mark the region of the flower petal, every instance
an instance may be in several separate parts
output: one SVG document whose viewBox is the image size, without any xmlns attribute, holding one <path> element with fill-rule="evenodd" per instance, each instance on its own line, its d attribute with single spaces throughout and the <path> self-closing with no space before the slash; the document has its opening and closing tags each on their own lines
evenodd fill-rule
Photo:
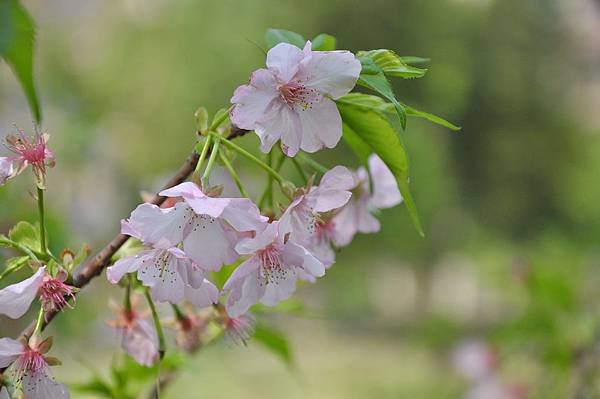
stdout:
<svg viewBox="0 0 600 399">
<path fill-rule="evenodd" d="M 162 209 L 155 205 L 146 203 L 138 206 L 131 214 L 129 220 L 125 223 L 125 228 L 122 227 L 122 233 L 126 234 L 138 232 L 133 236 L 140 239 L 145 243 L 158 248 L 169 248 L 176 245 L 182 241 L 187 218 L 191 216 L 192 212 L 189 206 L 184 203 L 178 203 L 172 208 Z"/>
<path fill-rule="evenodd" d="M 239 255 L 234 251 L 235 239 L 233 232 L 226 231 L 220 221 L 211 217 L 202 215 L 195 217 L 188 234 L 183 241 L 184 250 L 187 255 L 203 269 L 213 271 L 218 271 L 225 264 L 229 264 L 235 262 Z"/>
<path fill-rule="evenodd" d="M 123 349 L 140 364 L 144 366 L 149 367 L 156 363 L 159 357 L 158 350 L 158 346 L 159 346 L 157 334 L 153 326 L 147 320 L 137 320 L 131 327 L 123 330 L 123 335 L 121 344 Z"/>
<path fill-rule="evenodd" d="M 168 302 L 174 304 L 181 302 L 184 298 L 184 291 L 186 284 L 184 278 L 192 260 L 185 258 L 179 258 L 167 251 L 155 250 L 155 256 L 139 269 L 137 274 L 138 278 L 145 286 L 150 287 L 153 298 L 159 302 Z"/>
<path fill-rule="evenodd" d="M 316 152 L 324 147 L 331 148 L 336 147 L 342 136 L 342 121 L 338 110 L 335 104 L 331 99 L 324 97 L 321 101 L 310 108 L 298 111 L 299 120 L 301 125 L 302 137 L 301 149 L 310 153 Z"/>
<path fill-rule="evenodd" d="M 252 73 L 250 84 L 239 86 L 235 91 L 230 103 L 236 104 L 230 113 L 230 118 L 233 124 L 243 129 L 253 130 L 257 123 L 263 119 L 272 101 L 278 97 L 279 93 L 277 89 L 277 81 L 272 71 L 265 69 L 259 69 Z"/>
<path fill-rule="evenodd" d="M 368 158 L 369 168 L 373 181 L 373 192 L 371 198 L 371 203 L 376 207 L 381 209 L 395 206 L 402 202 L 402 198 L 395 177 L 379 156 L 373 154 Z"/>
<path fill-rule="evenodd" d="M 4 314 L 13 319 L 19 318 L 26 313 L 34 299 L 38 296 L 38 290 L 42 283 L 44 278 L 47 275 L 45 266 L 39 269 L 34 275 L 20 282 L 6 287 L 0 291 L 0 314 Z"/>
<path fill-rule="evenodd" d="M 169 197 L 181 197 L 185 198 L 206 197 L 206 196 L 196 184 L 192 182 L 184 182 L 168 189 L 162 190 L 158 195 Z"/>
<path fill-rule="evenodd" d="M 274 107 L 256 127 L 255 131 L 261 140 L 261 151 L 266 152 L 270 151 L 273 144 L 277 139 L 281 138 L 282 148 L 285 154 L 289 156 L 293 156 L 299 151 L 302 138 L 302 126 L 297 112 L 285 105 L 281 105 L 277 107 Z"/>
<path fill-rule="evenodd" d="M 306 273 L 315 277 L 322 277 L 325 273 L 325 268 L 322 262 L 320 261 L 304 247 L 292 242 L 288 242 L 285 247 L 283 254 L 283 258 L 285 263 L 302 269 Z"/>
<path fill-rule="evenodd" d="M 1 185 L 5 184 L 6 180 L 13 176 L 14 171 L 12 159 L 5 157 L 0 157 L 0 185 Z"/>
<path fill-rule="evenodd" d="M 274 71 L 280 81 L 286 83 L 290 81 L 298 71 L 299 64 L 305 56 L 305 53 L 297 47 L 288 43 L 279 43 L 268 51 L 267 55 L 266 64 L 269 69 Z"/>
<path fill-rule="evenodd" d="M 354 87 L 362 69 L 360 62 L 350 51 L 312 51 L 309 56 L 304 59 L 299 69 L 297 76 L 298 80 L 308 87 L 316 89 L 326 94 L 334 100 L 350 92 Z"/>
<path fill-rule="evenodd" d="M 262 249 L 275 242 L 278 237 L 279 233 L 279 222 L 275 221 L 267 225 L 263 231 L 257 232 L 256 236 L 252 238 L 247 238 L 242 240 L 235 246 L 235 250 L 241 255 L 248 254 L 253 254 L 258 250 Z"/>
<path fill-rule="evenodd" d="M 320 212 L 327 212 L 341 207 L 346 204 L 352 195 L 350 191 L 355 185 L 354 179 L 352 173 L 346 168 L 342 166 L 337 166 L 325 173 L 320 182 L 318 187 L 312 192 L 308 194 L 316 199 L 313 206 L 315 211 Z"/>
<path fill-rule="evenodd" d="M 251 257 L 246 261 L 239 265 L 230 277 L 224 286 L 223 291 L 229 293 L 229 297 L 226 306 L 227 313 L 232 317 L 236 317 L 246 313 L 250 306 L 257 303 L 263 295 L 265 289 L 263 284 L 259 281 L 258 271 L 260 266 L 259 260 L 255 257 Z"/>
<path fill-rule="evenodd" d="M 46 366 L 39 370 L 35 371 L 28 371 L 24 374 L 22 382 L 22 388 L 26 399 L 67 399 L 71 397 L 65 385 L 58 382 L 51 376 L 48 366 Z"/>
<path fill-rule="evenodd" d="M 107 280 L 113 284 L 117 284 L 125 274 L 135 272 L 145 265 L 153 262 L 154 257 L 156 253 L 156 250 L 149 250 L 147 251 L 143 251 L 136 255 L 127 257 L 120 259 L 112 266 L 107 268 Z"/>
<path fill-rule="evenodd" d="M 204 279 L 202 284 L 198 288 L 194 288 L 190 286 L 185 286 L 185 299 L 200 308 L 210 306 L 218 302 L 218 291 L 216 287 L 213 283 L 206 279 Z"/>
<path fill-rule="evenodd" d="M 268 222 L 268 217 L 262 216 L 259 209 L 250 199 L 244 198 L 234 198 L 230 200 L 230 204 L 224 210 L 221 216 L 226 221 L 236 230 L 240 232 L 249 231 L 258 231 L 263 230 Z"/>
<path fill-rule="evenodd" d="M 23 344 L 19 341 L 9 338 L 0 338 L 0 368 L 5 368 L 11 365 L 16 359 L 24 350 Z"/>
</svg>

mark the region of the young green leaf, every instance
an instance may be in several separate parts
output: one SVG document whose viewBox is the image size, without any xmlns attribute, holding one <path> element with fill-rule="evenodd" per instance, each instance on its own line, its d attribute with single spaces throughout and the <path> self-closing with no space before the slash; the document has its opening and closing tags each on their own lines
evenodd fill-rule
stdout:
<svg viewBox="0 0 600 399">
<path fill-rule="evenodd" d="M 299 34 L 291 31 L 280 29 L 268 29 L 265 35 L 265 39 L 267 46 L 269 49 L 280 43 L 288 43 L 296 46 L 300 48 L 303 48 L 306 42 L 305 38 Z"/>
<path fill-rule="evenodd" d="M 9 232 L 9 238 L 15 242 L 31 249 L 37 249 L 39 246 L 39 228 L 25 221 L 21 221 L 16 224 Z"/>
<path fill-rule="evenodd" d="M 18 0 L 0 0 L 0 56 L 11 66 L 25 93 L 35 120 L 39 124 L 41 120 L 41 113 L 39 103 L 34 84 L 33 77 L 33 48 L 35 36 L 34 22 L 26 10 Z"/>
<path fill-rule="evenodd" d="M 312 50 L 317 51 L 332 51 L 336 49 L 337 42 L 336 38 L 330 35 L 326 34 L 321 34 L 317 36 L 312 40 Z"/>
<path fill-rule="evenodd" d="M 416 207 L 409 187 L 408 164 L 408 159 L 399 137 L 390 122 L 378 111 L 357 106 L 342 102 L 338 102 L 338 107 L 344 123 L 344 135 L 350 137 L 355 143 L 358 137 L 364 142 L 359 148 L 356 144 L 351 145 L 351 149 L 360 148 L 357 154 L 360 158 L 364 158 L 366 149 L 365 144 L 369 146 L 384 162 L 390 169 L 396 178 L 410 216 L 418 232 L 424 235 Z"/>
<path fill-rule="evenodd" d="M 418 110 L 405 104 L 403 104 L 404 107 L 408 116 L 411 116 L 425 119 L 454 131 L 458 131 L 461 130 L 461 127 L 457 126 L 446 120 L 440 117 L 433 114 Z"/>
<path fill-rule="evenodd" d="M 419 57 L 415 56 L 401 56 L 402 61 L 407 64 L 412 65 L 418 65 L 425 64 L 430 62 L 430 59 L 428 58 Z"/>
<path fill-rule="evenodd" d="M 367 57 L 358 57 L 363 67 L 357 83 L 362 86 L 371 89 L 390 101 L 396 109 L 402 128 L 406 129 L 406 113 L 402 105 L 397 100 L 393 92 L 392 88 L 383 71 L 379 66 L 375 64 L 373 60 Z"/>
<path fill-rule="evenodd" d="M 288 367 L 293 368 L 295 364 L 291 348 L 287 338 L 278 330 L 258 324 L 256 327 L 253 338 L 257 342 L 263 346 L 281 359 Z"/>
<path fill-rule="evenodd" d="M 427 69 L 418 68 L 410 65 L 403 60 L 403 59 L 391 50 L 383 49 L 377 49 L 379 50 L 361 51 L 357 53 L 358 59 L 365 58 L 371 59 L 376 65 L 380 67 L 386 76 L 398 77 L 408 79 L 423 77 L 427 71 Z"/>
</svg>

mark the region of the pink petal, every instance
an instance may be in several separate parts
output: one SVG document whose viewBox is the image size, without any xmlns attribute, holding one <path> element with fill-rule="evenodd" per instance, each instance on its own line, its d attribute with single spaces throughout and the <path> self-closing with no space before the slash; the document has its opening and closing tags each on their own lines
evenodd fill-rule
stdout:
<svg viewBox="0 0 600 399">
<path fill-rule="evenodd" d="M 26 399 L 69 399 L 70 395 L 65 385 L 55 381 L 51 375 L 48 366 L 38 371 L 29 371 L 24 374 L 22 382 L 24 395 Z"/>
<path fill-rule="evenodd" d="M 130 256 L 120 259 L 112 266 L 107 268 L 107 280 L 113 284 L 117 284 L 125 274 L 131 273 L 136 271 L 146 264 L 153 262 L 157 250 L 146 250 L 148 251 L 143 251 L 134 256 Z"/>
<path fill-rule="evenodd" d="M 272 244 L 278 240 L 279 232 L 279 222 L 271 222 L 263 231 L 257 232 L 256 236 L 252 238 L 247 238 L 242 240 L 236 245 L 235 249 L 240 255 L 247 254 L 252 254 L 259 250 L 264 248 Z"/>
<path fill-rule="evenodd" d="M 301 149 L 307 152 L 313 153 L 325 147 L 332 148 L 336 146 L 342 137 L 342 121 L 338 110 L 335 104 L 331 99 L 324 97 L 319 103 L 308 109 L 298 111 L 302 132 L 302 138 Z"/>
<path fill-rule="evenodd" d="M 219 220 L 205 216 L 195 218 L 195 222 L 190 226 L 191 230 L 185 238 L 183 242 L 185 253 L 204 270 L 217 271 L 225 264 L 229 264 L 235 262 L 239 255 L 234 251 L 235 237 L 231 232 L 226 231 Z"/>
<path fill-rule="evenodd" d="M 297 274 L 295 270 L 287 273 L 283 280 L 279 280 L 275 283 L 266 284 L 265 292 L 260 299 L 260 303 L 269 306 L 276 306 L 278 303 L 291 297 L 295 291 L 296 287 Z"/>
<path fill-rule="evenodd" d="M 20 354 L 24 352 L 24 348 L 23 344 L 19 341 L 9 338 L 0 338 L 0 368 L 5 368 L 9 366 L 18 358 Z"/>
<path fill-rule="evenodd" d="M 159 195 L 169 197 L 181 197 L 185 198 L 206 197 L 206 196 L 195 183 L 191 182 L 185 182 L 178 185 L 165 190 L 159 192 Z"/>
<path fill-rule="evenodd" d="M 256 126 L 265 116 L 270 105 L 279 95 L 277 88 L 277 81 L 272 71 L 265 69 L 259 69 L 253 73 L 250 80 L 250 84 L 240 86 L 236 89 L 230 103 L 235 105 L 230 114 L 231 121 L 237 126 L 243 129 L 253 130 Z"/>
<path fill-rule="evenodd" d="M 313 88 L 325 93 L 334 100 L 348 93 L 353 89 L 360 74 L 362 68 L 360 63 L 352 53 L 347 51 L 318 51 L 310 53 L 310 56 L 305 58 L 300 67 L 296 78 L 304 83 L 307 87 Z"/>
<path fill-rule="evenodd" d="M 249 231 L 256 231 L 263 230 L 268 222 L 268 217 L 262 216 L 258 208 L 250 199 L 244 198 L 236 198 L 230 200 L 230 204 L 224 210 L 221 216 L 226 221 L 236 230 L 240 232 Z"/>
<path fill-rule="evenodd" d="M 47 274 L 44 266 L 39 269 L 34 275 L 20 282 L 6 287 L 0 291 L 0 314 L 4 314 L 13 319 L 19 318 L 26 313 L 34 299 L 38 296 L 38 290 L 42 283 L 44 278 Z"/>
<path fill-rule="evenodd" d="M 305 248 L 292 242 L 288 242 L 283 253 L 283 259 L 286 264 L 296 266 L 294 267 L 300 268 L 306 273 L 315 277 L 322 277 L 325 273 L 325 268 L 322 262 L 320 261 Z"/>
<path fill-rule="evenodd" d="M 180 303 L 184 298 L 184 292 L 186 285 L 184 278 L 187 273 L 187 268 L 190 267 L 191 260 L 186 258 L 179 258 L 163 251 L 156 251 L 154 257 L 142 267 L 140 267 L 137 274 L 138 278 L 145 286 L 150 287 L 151 292 L 154 299 L 159 302 L 168 302 L 174 304 Z"/>
<path fill-rule="evenodd" d="M 208 280 L 204 279 L 203 283 L 197 288 L 194 288 L 190 286 L 185 286 L 185 299 L 200 308 L 210 306 L 218 302 L 218 291 L 216 287 L 213 283 Z"/>
<path fill-rule="evenodd" d="M 129 219 L 122 228 L 122 234 L 136 233 L 134 237 L 141 239 L 144 243 L 152 245 L 158 248 L 169 248 L 178 244 L 183 238 L 184 228 L 187 223 L 187 219 L 191 214 L 191 209 L 184 203 L 178 203 L 172 208 L 162 209 L 155 205 L 146 203 L 138 206 L 132 213 Z"/>
<path fill-rule="evenodd" d="M 387 166 L 376 154 L 372 154 L 368 159 L 370 173 L 373 179 L 373 191 L 371 201 L 374 206 L 381 209 L 392 207 L 402 202 L 402 197 L 398 188 L 397 182 L 394 176 Z"/>
<path fill-rule="evenodd" d="M 123 329 L 122 348 L 140 364 L 147 367 L 150 367 L 158 361 L 158 339 L 156 331 L 148 321 L 144 320 L 137 320 L 130 329 Z"/>
<path fill-rule="evenodd" d="M 261 151 L 266 152 L 270 151 L 271 147 L 277 139 L 281 138 L 282 148 L 287 156 L 294 156 L 300 148 L 302 137 L 302 126 L 297 112 L 285 105 L 281 105 L 273 108 L 259 125 L 257 125 L 255 130 L 261 141 Z"/>
<path fill-rule="evenodd" d="M 335 242 L 335 244 L 341 247 L 349 245 L 355 235 L 358 231 L 358 220 L 359 218 L 358 213 L 360 210 L 356 200 L 352 199 L 336 214 L 332 221 L 334 225 L 335 234 L 333 238 Z"/>
<path fill-rule="evenodd" d="M 252 257 L 239 265 L 230 277 L 224 286 L 223 291 L 230 294 L 226 306 L 227 313 L 232 317 L 236 317 L 245 314 L 252 305 L 257 303 L 263 295 L 265 290 L 265 285 L 258 280 L 258 272 L 260 265 L 257 257 Z"/>
<path fill-rule="evenodd" d="M 317 212 L 325 212 L 339 208 L 346 204 L 352 195 L 350 191 L 354 188 L 355 184 L 352 173 L 346 168 L 342 166 L 337 166 L 325 173 L 321 180 L 317 189 L 309 194 L 315 198 L 314 210 Z"/>
<path fill-rule="evenodd" d="M 279 43 L 268 51 L 266 62 L 267 67 L 275 72 L 279 80 L 284 83 L 289 82 L 296 74 L 299 68 L 299 64 L 305 56 L 304 52 L 297 47 L 288 43 Z"/>
</svg>

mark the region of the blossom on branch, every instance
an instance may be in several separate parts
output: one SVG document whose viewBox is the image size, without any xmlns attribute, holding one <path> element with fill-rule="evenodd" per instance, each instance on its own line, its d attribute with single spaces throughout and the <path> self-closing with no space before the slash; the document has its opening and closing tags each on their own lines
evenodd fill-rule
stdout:
<svg viewBox="0 0 600 399">
<path fill-rule="evenodd" d="M 236 317 L 245 313 L 251 305 L 261 303 L 269 306 L 273 306 L 291 296 L 295 290 L 297 278 L 311 281 L 324 275 L 325 271 L 324 265 L 306 249 L 288 239 L 290 232 L 284 228 L 278 221 L 274 221 L 254 237 L 241 240 L 236 247 L 236 251 L 242 255 L 249 255 L 248 259 L 238 266 L 225 284 L 223 289 L 224 293 L 229 293 L 226 309 L 229 316 Z"/>
<path fill-rule="evenodd" d="M 11 151 L 17 155 L 13 156 L 0 158 L 0 185 L 5 183 L 6 180 L 19 174 L 30 165 L 33 171 L 38 187 L 45 188 L 46 167 L 54 167 L 55 162 L 54 155 L 47 146 L 49 135 L 40 133 L 36 127 L 33 135 L 29 137 L 23 131 L 19 129 L 17 134 L 7 136 L 5 145 Z"/>
<path fill-rule="evenodd" d="M 20 386 L 26 399 L 68 399 L 70 396 L 68 391 L 64 385 L 55 381 L 50 372 L 49 366 L 61 363 L 55 358 L 45 356 L 52 346 L 52 339 L 50 338 L 43 340 L 34 335 L 27 344 L 8 338 L 4 338 L 0 339 L 0 368 L 9 368 L 7 374 L 11 376 L 15 381 L 17 386 Z"/>
<path fill-rule="evenodd" d="M 315 152 L 325 147 L 332 148 L 336 146 L 342 135 L 342 121 L 334 100 L 350 92 L 355 85 L 361 70 L 361 64 L 350 51 L 312 51 L 309 40 L 303 50 L 289 43 L 281 43 L 269 50 L 266 61 L 267 69 L 258 69 L 252 74 L 249 84 L 238 87 L 230 101 L 234 106 L 230 114 L 232 123 L 243 129 L 254 130 L 260 138 L 262 152 L 269 152 L 274 144 L 280 139 L 283 152 L 289 156 L 294 156 L 301 149 L 307 152 Z"/>
<path fill-rule="evenodd" d="M 69 305 L 67 301 L 69 297 L 74 298 L 74 294 L 77 289 L 64 283 L 67 277 L 66 272 L 62 271 L 58 273 L 57 277 L 52 277 L 47 271 L 44 265 L 32 276 L 20 282 L 8 286 L 0 290 L 0 313 L 14 319 L 21 317 L 26 313 L 33 301 L 37 298 L 40 300 L 46 312 L 61 310 L 65 307 Z"/>
</svg>

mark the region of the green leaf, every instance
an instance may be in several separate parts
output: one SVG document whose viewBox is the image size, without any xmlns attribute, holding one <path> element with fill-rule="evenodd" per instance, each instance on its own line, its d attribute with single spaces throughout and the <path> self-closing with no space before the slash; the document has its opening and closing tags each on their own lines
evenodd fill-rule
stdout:
<svg viewBox="0 0 600 399">
<path fill-rule="evenodd" d="M 33 48 L 35 36 L 34 22 L 24 7 L 20 4 L 18 0 L 0 0 L 0 54 L 4 59 L 12 68 L 25 93 L 35 120 L 39 124 L 41 120 L 41 113 L 38 99 L 33 80 Z"/>
<path fill-rule="evenodd" d="M 420 111 L 405 104 L 403 104 L 404 107 L 408 116 L 411 116 L 425 119 L 454 131 L 458 131 L 461 130 L 461 127 L 457 126 L 442 118 L 433 114 L 421 111 Z"/>
<path fill-rule="evenodd" d="M 326 34 L 321 34 L 317 36 L 312 40 L 312 51 L 332 51 L 336 49 L 337 43 L 336 38 L 330 35 Z"/>
<path fill-rule="evenodd" d="M 357 83 L 362 86 L 371 89 L 390 101 L 394 106 L 399 117 L 402 128 L 406 129 L 406 113 L 402 105 L 397 100 L 394 94 L 391 86 L 380 67 L 374 63 L 374 61 L 366 57 L 359 58 L 363 67 Z"/>
<path fill-rule="evenodd" d="M 391 50 L 383 49 L 377 49 L 379 50 L 361 51 L 356 54 L 359 59 L 364 58 L 371 59 L 376 65 L 380 67 L 384 74 L 387 76 L 399 77 L 407 79 L 418 78 L 423 77 L 427 71 L 427 69 L 418 68 L 410 65 L 407 63 L 399 56 Z"/>
<path fill-rule="evenodd" d="M 263 325 L 257 325 L 254 334 L 253 339 L 267 349 L 280 358 L 288 367 L 293 368 L 294 366 L 294 360 L 290 345 L 286 337 L 279 331 L 270 327 L 267 327 Z"/>
<path fill-rule="evenodd" d="M 280 29 L 268 29 L 265 35 L 265 39 L 267 46 L 269 49 L 275 46 L 280 43 L 288 43 L 296 46 L 300 48 L 303 48 L 306 42 L 305 38 L 299 34 L 291 31 Z"/>
<path fill-rule="evenodd" d="M 344 135 L 348 135 L 355 141 L 358 137 L 365 143 L 360 145 L 360 149 L 357 154 L 361 158 L 365 158 L 365 145 L 369 146 L 384 162 L 390 169 L 396 178 L 402 195 L 410 216 L 419 234 L 424 235 L 414 200 L 410 191 L 408 169 L 408 159 L 403 146 L 395 130 L 386 117 L 376 110 L 362 107 L 338 101 L 337 105 L 344 123 Z"/>
<path fill-rule="evenodd" d="M 401 56 L 400 58 L 407 64 L 412 65 L 416 65 L 425 64 L 430 62 L 430 59 L 428 58 L 419 57 L 415 56 Z"/>
<path fill-rule="evenodd" d="M 16 224 L 9 232 L 9 238 L 14 241 L 29 248 L 34 250 L 39 249 L 39 245 L 40 240 L 39 235 L 39 228 L 25 221 L 21 221 Z"/>
<path fill-rule="evenodd" d="M 351 93 L 336 100 L 339 103 L 347 104 L 368 110 L 370 109 L 386 115 L 396 115 L 395 107 L 391 104 L 384 101 L 379 97 L 360 93 Z M 408 116 L 422 118 L 457 132 L 461 128 L 438 116 L 418 110 L 405 104 L 402 104 Z"/>
</svg>

